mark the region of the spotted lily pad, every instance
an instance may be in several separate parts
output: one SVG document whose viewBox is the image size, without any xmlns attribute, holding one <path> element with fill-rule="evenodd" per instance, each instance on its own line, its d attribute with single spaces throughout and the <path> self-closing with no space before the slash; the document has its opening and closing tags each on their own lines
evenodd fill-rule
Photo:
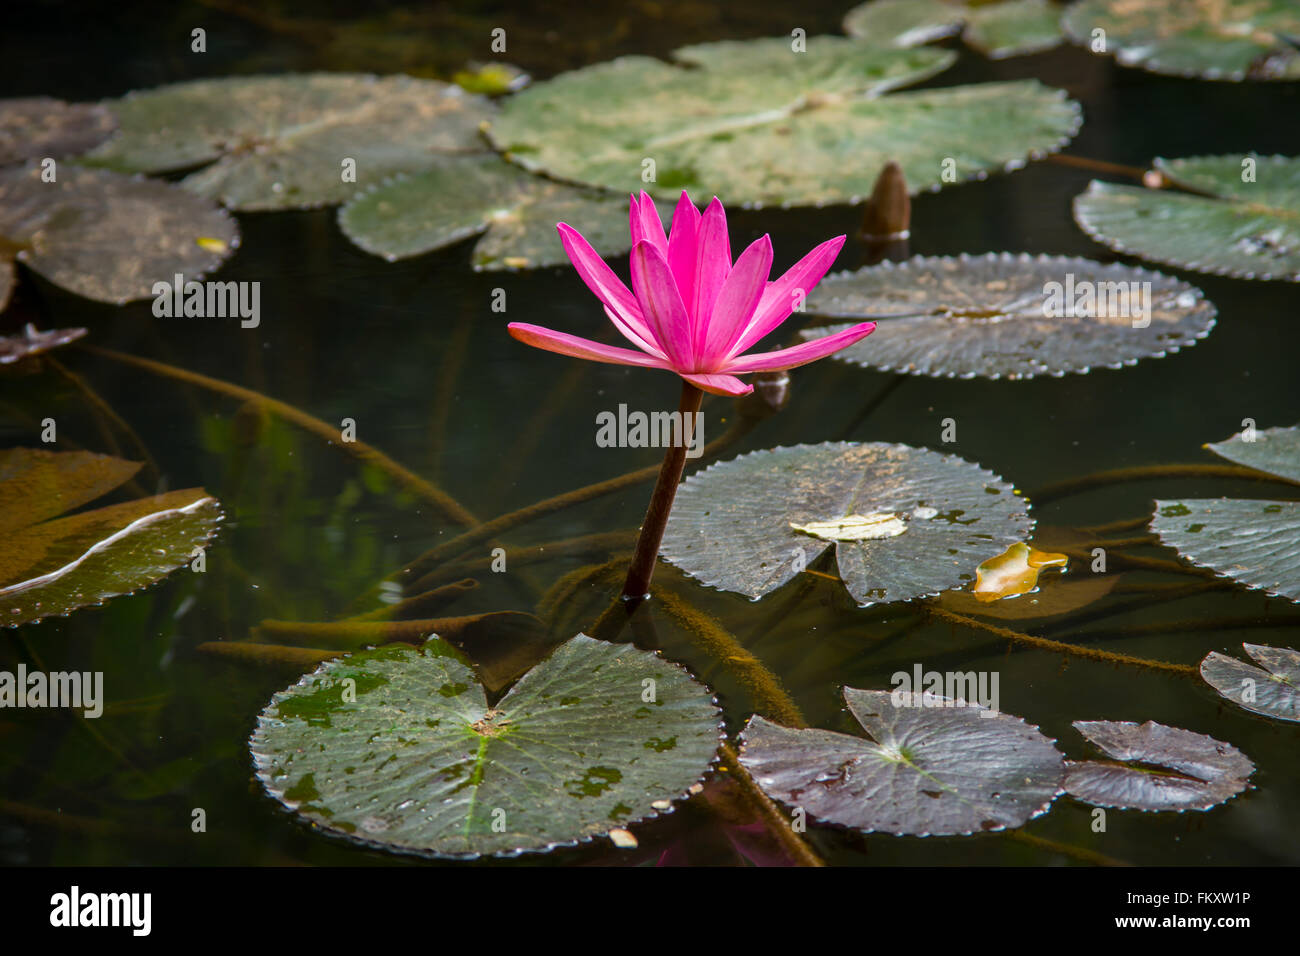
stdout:
<svg viewBox="0 0 1300 956">
<path fill-rule="evenodd" d="M 192 281 L 215 269 L 238 245 L 238 229 L 232 217 L 211 203 L 164 182 L 60 163 L 55 182 L 44 182 L 39 164 L 0 169 L 0 274 L 13 258 L 65 289 L 94 300 L 116 304 L 152 297 L 155 282 L 171 282 L 177 273 Z M 5 280 L 0 275 L 0 307 L 3 303 Z M 203 238 L 217 240 L 218 246 L 202 243 Z"/>
<path fill-rule="evenodd" d="M 119 134 L 86 156 L 86 160 L 127 171 L 164 172 L 204 166 L 181 181 L 187 189 L 241 211 L 304 208 L 342 202 L 363 188 L 381 183 L 397 174 L 422 170 L 439 154 L 482 150 L 478 127 L 492 114 L 491 102 L 453 85 L 401 75 L 382 77 L 360 74 L 320 73 L 313 74 L 236 77 L 191 81 L 130 94 L 109 104 L 120 122 Z M 345 176 L 348 159 L 355 163 L 355 179 Z"/>
<path fill-rule="evenodd" d="M 492 707 L 469 664 L 448 644 L 434 636 L 420 648 L 394 644 L 328 662 L 275 696 L 259 718 L 250 746 L 257 773 L 268 793 L 303 819 L 334 834 L 392 851 L 443 857 L 510 855 L 585 842 L 667 809 L 696 784 L 708 769 L 719 745 L 719 713 L 709 690 L 657 655 L 577 635 L 525 675 Z"/>
<path fill-rule="evenodd" d="M 1164 544 L 1177 550 L 1181 557 L 1249 587 L 1300 602 L 1300 502 L 1290 500 L 1220 499 L 1156 500 L 1151 527 Z M 1207 447 L 1230 460 L 1294 483 L 1300 480 L 1300 426 L 1253 431 L 1248 441 L 1245 432 Z"/>
<path fill-rule="evenodd" d="M 1277 719 L 1300 722 L 1300 653 L 1295 649 L 1243 643 L 1244 650 L 1262 667 L 1215 652 L 1209 653 L 1201 662 L 1199 670 L 1202 678 L 1222 696 L 1252 712 Z"/>
<path fill-rule="evenodd" d="M 680 487 L 661 545 L 661 555 L 703 584 L 758 599 L 796 577 L 828 548 L 834 548 L 840 576 L 860 606 L 930 596 L 974 579 L 973 568 L 987 556 L 1027 537 L 1032 526 L 1027 504 L 1010 485 L 992 473 L 958 457 L 895 443 L 824 443 L 758 451 L 713 466 L 688 478 Z M 860 537 L 853 516 L 869 517 L 878 528 L 890 522 L 889 535 Z"/>
<path fill-rule="evenodd" d="M 1170 189 L 1153 189 L 1094 181 L 1074 201 L 1074 216 L 1081 228 L 1097 241 L 1113 249 L 1142 258 L 1202 272 L 1251 279 L 1300 281 L 1300 157 L 1231 155 L 1156 160 L 1153 165 L 1171 182 L 1204 195 Z"/>
<path fill-rule="evenodd" d="M 115 130 L 116 123 L 110 111 L 102 105 L 70 103 L 47 97 L 0 99 L 0 166 L 64 156 L 83 152 L 99 144 Z"/>
<path fill-rule="evenodd" d="M 1293 0 L 1221 0 L 1171 3 L 1166 0 L 1084 0 L 1071 6 L 1062 19 L 1062 27 L 1073 40 L 1093 50 L 1097 39 L 1104 39 L 1104 53 L 1113 54 L 1120 63 L 1158 73 L 1212 80 L 1300 80 L 1300 10 Z"/>
<path fill-rule="evenodd" d="M 1063 39 L 1059 23 L 1062 8 L 1048 0 L 1005 0 L 1001 2 L 963 2 L 959 0 L 872 0 L 849 11 L 844 20 L 845 32 L 872 42 L 901 47 L 909 47 L 956 34 L 960 30 L 964 43 L 994 59 L 999 59 L 1042 51 L 1058 45 Z"/>
<path fill-rule="evenodd" d="M 61 517 L 57 516 L 97 498 L 131 478 L 140 464 L 86 452 L 63 453 L 19 448 L 0 452 L 0 532 L 5 543 L 0 555 L 0 624 L 12 627 L 97 604 L 151 585 L 190 560 L 211 538 L 222 515 L 218 502 L 200 489 L 176 491 Z"/>
<path fill-rule="evenodd" d="M 367 252 L 393 260 L 421 254 L 480 234 L 472 262 L 478 270 L 535 268 L 569 263 L 555 227 L 558 221 L 580 222 L 585 237 L 601 255 L 613 255 L 628 250 L 627 198 L 561 184 L 520 170 L 492 154 L 439 158 L 429 170 L 389 181 L 350 200 L 339 212 L 339 225 L 344 234 Z"/>
<path fill-rule="evenodd" d="M 645 188 L 668 197 L 685 188 L 698 200 L 714 193 L 745 204 L 796 206 L 860 201 L 871 193 L 877 172 L 887 161 L 896 160 L 912 190 L 938 189 L 943 183 L 981 178 L 1059 149 L 1078 130 L 1080 109 L 1061 92 L 1028 80 L 889 94 L 890 90 L 933 76 L 953 62 L 951 52 L 928 49 L 900 50 L 843 37 L 808 37 L 805 52 L 795 52 L 791 38 L 714 43 L 677 50 L 675 64 L 633 55 L 561 75 L 512 97 L 487 132 L 494 143 L 520 165 L 558 178 L 607 187 L 622 195 Z"/>
<path fill-rule="evenodd" d="M 802 808 L 810 818 L 863 831 L 922 836 L 959 835 L 1018 827 L 1047 810 L 1060 791 L 1064 759 L 1051 740 L 1021 719 L 977 705 L 925 692 L 874 691 L 845 688 L 844 697 L 849 710 L 871 739 L 817 729 L 789 729 L 754 715 L 742 734 L 741 763 L 768 796 L 792 808 Z"/>
<path fill-rule="evenodd" d="M 1206 336 L 1215 324 L 1215 309 L 1194 286 L 1156 272 L 1071 257 L 1002 253 L 977 256 L 915 257 L 902 263 L 888 262 L 827 277 L 807 295 L 806 311 L 814 315 L 858 321 L 869 313 L 879 326 L 868 340 L 834 353 L 836 359 L 876 369 L 945 377 L 1029 378 L 1045 374 L 1085 373 L 1097 366 L 1115 368 L 1134 364 L 1141 358 L 1165 356 Z M 849 327 L 846 323 L 806 330 L 801 336 L 810 340 Z"/>
<path fill-rule="evenodd" d="M 20 335 L 0 336 L 0 365 L 15 363 L 29 357 L 73 342 L 87 334 L 86 328 L 70 328 L 39 331 L 29 324 Z M 3 290 L 0 290 L 0 309 L 4 301 Z"/>
<path fill-rule="evenodd" d="M 1073 726 L 1108 756 L 1123 763 L 1067 761 L 1065 788 L 1070 795 L 1093 805 L 1150 811 L 1208 810 L 1244 791 L 1255 768 L 1253 762 L 1233 746 L 1198 733 L 1153 722 L 1075 721 Z"/>
</svg>

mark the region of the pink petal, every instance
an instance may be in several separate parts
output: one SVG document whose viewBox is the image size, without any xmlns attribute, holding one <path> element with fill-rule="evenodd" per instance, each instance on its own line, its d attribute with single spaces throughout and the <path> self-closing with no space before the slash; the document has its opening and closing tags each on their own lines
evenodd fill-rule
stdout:
<svg viewBox="0 0 1300 956">
<path fill-rule="evenodd" d="M 679 373 L 683 379 L 710 393 L 725 396 L 738 396 L 747 394 L 753 391 L 753 386 L 745 383 L 733 376 L 724 374 L 685 374 Z"/>
<path fill-rule="evenodd" d="M 731 356 L 741 354 L 772 331 L 789 317 L 795 305 L 795 291 L 801 291 L 805 297 L 828 271 L 845 241 L 846 236 L 839 236 L 817 246 L 779 278 L 768 285 L 747 327 L 731 347 Z"/>
<path fill-rule="evenodd" d="M 632 195 L 629 213 L 629 227 L 633 246 L 640 241 L 650 241 L 662 254 L 667 255 L 668 243 L 662 223 L 652 198 L 643 191 L 640 198 Z"/>
<path fill-rule="evenodd" d="M 721 371 L 741 374 L 749 372 L 784 370 L 810 363 L 833 353 L 858 341 L 875 330 L 876 323 L 869 322 L 856 325 L 837 333 L 781 350 L 738 357 L 723 365 Z"/>
<path fill-rule="evenodd" d="M 671 271 L 662 254 L 649 242 L 643 241 L 634 246 L 631 256 L 631 273 L 633 289 L 642 311 L 653 333 L 654 340 L 662 349 L 672 367 L 678 370 L 694 370 L 695 366 L 690 337 L 690 320 Z"/>
<path fill-rule="evenodd" d="M 656 368 L 666 368 L 668 364 L 664 360 L 636 351 L 602 344 L 583 338 L 525 323 L 510 323 L 507 328 L 510 334 L 519 341 L 537 348 L 570 356 L 604 363 Z"/>
<path fill-rule="evenodd" d="M 654 336 L 646 324 L 636 299 L 624 284 L 581 235 L 562 221 L 557 227 L 565 251 L 582 280 L 599 299 L 622 320 L 622 325 L 615 323 L 623 332 L 625 326 L 633 330 L 636 338 L 630 336 L 634 344 L 641 345 L 637 338 L 644 342 L 655 344 Z"/>
<path fill-rule="evenodd" d="M 655 357 L 666 358 L 662 350 L 651 342 L 645 340 L 630 327 L 626 325 L 620 317 L 607 305 L 603 305 L 604 312 L 621 334 L 639 349 Z"/>
<path fill-rule="evenodd" d="M 696 263 L 696 246 L 701 215 L 691 202 L 684 190 L 674 211 L 669 235 L 667 259 L 678 288 L 684 296 L 693 288 Z"/>
<path fill-rule="evenodd" d="M 765 235 L 746 248 L 723 283 L 713 307 L 706 331 L 704 346 L 699 354 L 700 368 L 714 367 L 728 357 L 731 345 L 745 327 L 759 303 L 765 288 L 772 264 L 773 254 L 770 237 Z"/>
<path fill-rule="evenodd" d="M 701 218 L 696 245 L 696 261 L 693 286 L 690 291 L 682 290 L 687 310 L 692 320 L 694 349 L 697 355 L 704 353 L 708 326 L 717 297 L 732 268 L 732 263 L 724 207 L 715 196 Z"/>
</svg>

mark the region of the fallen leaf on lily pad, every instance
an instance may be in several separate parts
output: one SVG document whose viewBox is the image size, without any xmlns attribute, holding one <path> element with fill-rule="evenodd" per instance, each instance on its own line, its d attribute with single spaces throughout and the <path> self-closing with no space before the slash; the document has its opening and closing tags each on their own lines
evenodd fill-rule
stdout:
<svg viewBox="0 0 1300 956">
<path fill-rule="evenodd" d="M 1075 721 L 1073 726 L 1104 753 L 1122 764 L 1099 762 L 1066 762 L 1065 789 L 1071 796 L 1097 806 L 1158 811 L 1207 810 L 1243 792 L 1255 768 L 1253 762 L 1233 746 L 1198 733 L 1153 722 Z"/>
<path fill-rule="evenodd" d="M 758 451 L 712 466 L 688 478 L 679 488 L 661 546 L 661 556 L 704 584 L 757 599 L 795 578 L 827 549 L 834 548 L 839 574 L 850 594 L 862 606 L 933 595 L 973 580 L 972 568 L 989 554 L 1027 537 L 1032 526 L 1027 503 L 1000 477 L 959 457 L 899 444 L 822 443 Z M 863 522 L 877 534 L 862 534 Z"/>
<path fill-rule="evenodd" d="M 491 102 L 453 85 L 401 75 L 382 77 L 365 74 L 317 73 L 312 74 L 235 77 L 190 81 L 128 94 L 110 104 L 121 125 L 118 134 L 83 159 L 117 169 L 153 173 L 205 166 L 182 180 L 185 189 L 244 211 L 301 208 L 338 203 L 397 174 L 422 170 L 439 154 L 483 150 L 478 127 L 493 113 Z M 355 177 L 345 176 L 351 161 Z"/>
<path fill-rule="evenodd" d="M 982 563 L 977 568 L 977 580 L 972 592 L 979 601 L 986 603 L 1025 594 L 1034 590 L 1038 585 L 1039 573 L 1046 568 L 1057 568 L 1064 570 L 1068 564 L 1068 555 L 1041 551 L 1023 542 L 1016 542 L 1001 554 Z"/>
<path fill-rule="evenodd" d="M 87 334 L 86 328 L 69 328 L 38 331 L 29 323 L 21 334 L 17 335 L 0 336 L 0 365 L 15 363 L 27 358 L 73 342 Z M 5 299 L 4 290 L 0 288 L 0 308 L 3 308 Z"/>
<path fill-rule="evenodd" d="M 1095 181 L 1074 200 L 1074 217 L 1081 228 L 1097 241 L 1117 251 L 1158 262 L 1207 273 L 1250 279 L 1300 281 L 1300 157 L 1235 154 L 1166 160 L 1157 157 L 1152 166 L 1171 182 L 1206 195 L 1172 189 L 1154 189 Z"/>
<path fill-rule="evenodd" d="M 234 218 L 215 205 L 166 182 L 60 163 L 55 183 L 43 182 L 40 167 L 34 164 L 0 170 L 0 260 L 13 257 L 58 286 L 96 301 L 118 304 L 151 297 L 156 281 L 172 282 L 176 273 L 195 281 L 218 267 L 238 244 L 238 231 Z M 197 241 L 200 236 L 219 237 L 225 245 L 224 253 L 203 248 Z M 3 303 L 5 282 L 0 268 L 0 307 Z"/>
<path fill-rule="evenodd" d="M 47 97 L 0 99 L 0 166 L 59 157 L 83 152 L 103 142 L 116 129 L 116 123 L 110 111 L 102 105 L 71 103 Z"/>
<path fill-rule="evenodd" d="M 929 693 L 901 694 L 897 703 L 892 692 L 844 688 L 843 693 L 850 712 L 871 739 L 818 729 L 790 729 L 754 715 L 742 733 L 741 763 L 768 796 L 789 807 L 803 809 L 812 819 L 861 831 L 923 836 L 960 835 L 1018 827 L 1047 810 L 1060 791 L 1064 759 L 1051 740 L 1017 717 Z"/>
<path fill-rule="evenodd" d="M 1060 44 L 1063 38 L 1059 23 L 1062 8 L 1049 0 L 1016 0 L 964 2 L 960 0 L 872 0 L 848 11 L 844 19 L 845 32 L 872 42 L 901 47 L 909 47 L 956 34 L 960 30 L 964 43 L 994 59 L 999 59 L 1042 51 Z"/>
<path fill-rule="evenodd" d="M 1167 0 L 1084 0 L 1071 6 L 1062 19 L 1062 28 L 1076 42 L 1091 49 L 1099 30 L 1103 31 L 1106 53 L 1114 55 L 1119 63 L 1159 73 L 1212 80 L 1300 80 L 1300 9 L 1293 0 L 1205 0 L 1174 2 Z"/>
<path fill-rule="evenodd" d="M 805 310 L 812 315 L 858 321 L 869 317 L 878 323 L 874 335 L 834 354 L 836 359 L 880 370 L 967 379 L 975 377 L 1022 379 L 1047 374 L 1085 373 L 1094 367 L 1119 368 L 1145 358 L 1166 356 L 1206 336 L 1215 324 L 1215 308 L 1198 289 L 1178 279 L 1147 270 L 1072 257 L 1002 253 L 948 257 L 915 257 L 900 263 L 887 262 L 827 277 L 808 294 Z M 800 333 L 806 341 L 850 327 L 846 324 L 813 328 Z"/>
<path fill-rule="evenodd" d="M 1199 673 L 1221 696 L 1252 712 L 1277 719 L 1300 722 L 1300 653 L 1295 649 L 1243 643 L 1244 649 L 1261 667 L 1215 652 L 1210 653 L 1200 662 Z"/>
<path fill-rule="evenodd" d="M 274 697 L 261 715 L 249 744 L 258 776 L 268 793 L 304 820 L 328 832 L 385 850 L 439 857 L 505 856 L 578 844 L 656 815 L 687 794 L 707 772 L 719 748 L 720 715 L 710 692 L 681 669 L 650 653 L 577 635 L 523 677 L 492 707 L 469 664 L 449 645 L 434 637 L 419 648 L 396 643 L 326 663 Z M 652 702 L 642 699 L 648 686 L 655 688 Z"/>
<path fill-rule="evenodd" d="M 0 555 L 0 625 L 11 627 L 71 612 L 149 586 L 185 564 L 210 540 L 222 515 L 218 502 L 201 489 L 180 490 L 56 518 L 120 486 L 138 470 L 140 464 L 86 452 L 54 452 L 19 448 L 0 452 L 0 534 L 4 534 L 4 548 Z"/>
</svg>

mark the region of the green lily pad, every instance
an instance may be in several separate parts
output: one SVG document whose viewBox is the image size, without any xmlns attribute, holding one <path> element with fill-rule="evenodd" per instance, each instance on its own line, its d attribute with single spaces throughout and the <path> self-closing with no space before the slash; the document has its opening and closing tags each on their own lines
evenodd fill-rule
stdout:
<svg viewBox="0 0 1300 956">
<path fill-rule="evenodd" d="M 268 793 L 303 819 L 333 834 L 392 851 L 442 857 L 502 856 L 577 844 L 672 808 L 707 772 L 719 745 L 720 715 L 709 690 L 654 654 L 577 635 L 525 675 L 492 707 L 469 664 L 448 644 L 434 636 L 420 648 L 394 644 L 328 662 L 275 696 L 260 717 L 249 744 L 257 773 Z"/>
<path fill-rule="evenodd" d="M 1075 721 L 1072 725 L 1109 757 L 1126 764 L 1069 761 L 1066 765 L 1065 790 L 1075 798 L 1097 806 L 1154 811 L 1208 810 L 1244 791 L 1255 768 L 1253 762 L 1233 746 L 1198 733 L 1153 722 Z"/>
<path fill-rule="evenodd" d="M 0 166 L 63 156 L 83 152 L 103 142 L 116 129 L 116 122 L 110 111 L 102 105 L 70 103 L 47 97 L 0 99 Z"/>
<path fill-rule="evenodd" d="M 1142 258 L 1207 273 L 1252 279 L 1300 281 L 1300 158 L 1277 156 L 1230 155 L 1154 161 L 1154 167 L 1173 183 L 1208 195 L 1199 195 L 1168 189 L 1152 189 L 1093 181 L 1087 191 L 1074 199 L 1074 217 L 1081 228 L 1097 241 L 1113 249 Z M 1253 181 L 1243 181 L 1243 175 L 1253 175 Z"/>
<path fill-rule="evenodd" d="M 1300 12 L 1293 0 L 1216 0 L 1212 2 L 1169 2 L 1165 0 L 1084 0 L 1071 6 L 1062 18 L 1062 27 L 1071 39 L 1092 49 L 1094 30 L 1104 30 L 1105 53 L 1114 55 L 1120 64 L 1164 74 L 1213 80 L 1292 80 L 1300 78 L 1300 51 L 1295 44 L 1300 34 Z"/>
<path fill-rule="evenodd" d="M 1048 0 L 1006 0 L 1002 2 L 948 2 L 944 0 L 872 0 L 848 11 L 843 21 L 846 33 L 872 42 L 901 47 L 910 47 L 954 35 L 960 30 L 964 42 L 994 60 L 1043 51 L 1061 43 L 1063 38 L 1059 23 L 1062 8 Z"/>
<path fill-rule="evenodd" d="M 1239 433 L 1222 442 L 1207 444 L 1208 448 L 1220 456 L 1240 465 L 1277 476 L 1291 482 L 1300 483 L 1300 425 L 1256 430 L 1249 433 Z"/>
<path fill-rule="evenodd" d="M 888 160 L 898 161 L 909 187 L 919 191 L 1018 167 L 1065 144 L 1081 123 L 1079 108 L 1061 92 L 1026 80 L 883 95 L 893 89 L 931 77 L 952 63 L 951 52 L 927 49 L 901 50 L 838 37 L 808 37 L 805 53 L 794 52 L 789 39 L 730 41 L 677 50 L 677 65 L 634 55 L 561 75 L 512 97 L 487 132 L 494 143 L 522 166 L 566 180 L 607 187 L 621 195 L 644 188 L 670 198 L 685 188 L 697 199 L 717 194 L 748 205 L 816 205 L 858 201 L 870 195 L 878 171 Z"/>
<path fill-rule="evenodd" d="M 1221 696 L 1252 712 L 1277 719 L 1300 722 L 1300 653 L 1294 649 L 1243 643 L 1244 650 L 1262 667 L 1215 652 L 1210 653 L 1200 662 L 1199 673 Z"/>
<path fill-rule="evenodd" d="M 777 448 L 746 454 L 693 475 L 680 485 L 661 546 L 661 556 L 706 585 L 757 599 L 790 581 L 829 549 L 834 547 L 840 578 L 860 606 L 931 596 L 974 580 L 976 565 L 1027 537 L 1032 527 L 1027 501 L 997 475 L 956 456 L 900 444 L 840 442 Z M 854 516 L 871 519 L 882 533 L 862 539 L 854 531 L 811 533 L 808 528 Z"/>
<path fill-rule="evenodd" d="M 472 258 L 475 270 L 525 269 L 569 263 L 555 228 L 557 221 L 580 223 L 584 236 L 601 255 L 612 256 L 630 249 L 626 198 L 558 183 L 520 170 L 491 153 L 438 159 L 429 170 L 392 180 L 353 198 L 339 210 L 339 226 L 346 236 L 365 251 L 393 260 L 419 255 L 481 234 Z"/>
<path fill-rule="evenodd" d="M 898 704 L 890 692 L 845 688 L 843 695 L 850 711 L 872 740 L 824 730 L 786 728 L 754 715 L 742 734 L 741 763 L 768 796 L 790 807 L 803 809 L 810 818 L 867 832 L 923 836 L 959 835 L 1014 828 L 1047 811 L 1061 789 L 1064 760 L 1053 741 L 1019 718 L 932 694 L 898 694 Z"/>
<path fill-rule="evenodd" d="M 881 370 L 945 377 L 1029 378 L 1045 374 L 1085 373 L 1097 366 L 1116 368 L 1175 352 L 1207 335 L 1215 323 L 1215 309 L 1194 286 L 1156 272 L 1079 258 L 992 252 L 981 256 L 916 257 L 899 264 L 889 262 L 827 277 L 809 293 L 805 310 L 813 315 L 862 321 L 866 316 L 912 313 L 903 317 L 877 319 L 876 333 L 834 355 L 839 360 Z M 850 327 L 846 324 L 806 330 L 801 337 L 811 339 Z"/>
<path fill-rule="evenodd" d="M 87 334 L 87 328 L 69 328 L 37 331 L 30 323 L 20 335 L 0 336 L 0 365 L 16 363 L 24 359 L 67 344 L 80 338 Z M 5 298 L 4 289 L 0 288 L 0 309 L 3 309 Z"/>
<path fill-rule="evenodd" d="M 172 282 L 176 273 L 194 281 L 218 267 L 240 243 L 234 218 L 213 204 L 165 182 L 60 163 L 55 183 L 43 182 L 39 164 L 0 170 L 0 260 L 12 257 L 59 286 L 89 299 L 116 304 L 152 297 L 155 282 Z"/>
<path fill-rule="evenodd" d="M 120 123 L 119 134 L 86 156 L 86 161 L 123 170 L 155 173 L 204 166 L 181 181 L 186 189 L 244 211 L 311 207 L 342 202 L 364 188 L 381 183 L 397 174 L 422 170 L 439 154 L 482 150 L 478 127 L 492 114 L 491 102 L 451 84 L 399 75 L 382 77 L 360 74 L 318 73 L 314 74 L 238 77 L 192 81 L 129 94 L 110 104 Z M 355 160 L 355 180 L 344 180 L 344 160 Z"/>
<path fill-rule="evenodd" d="M 218 502 L 201 489 L 180 490 L 62 517 L 55 517 L 105 494 L 131 477 L 140 465 L 88 452 L 62 453 L 19 448 L 0 452 L 0 533 L 4 533 L 4 548 L 0 555 L 0 624 L 12 627 L 97 604 L 151 585 L 185 564 L 210 540 L 222 515 Z"/>
</svg>

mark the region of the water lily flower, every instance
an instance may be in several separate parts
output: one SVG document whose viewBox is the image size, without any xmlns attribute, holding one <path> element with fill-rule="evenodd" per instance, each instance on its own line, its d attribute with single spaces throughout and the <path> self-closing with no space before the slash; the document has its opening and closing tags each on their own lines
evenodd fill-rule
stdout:
<svg viewBox="0 0 1300 956">
<path fill-rule="evenodd" d="M 844 235 L 821 243 L 775 281 L 768 281 L 774 255 L 768 234 L 751 243 L 733 264 L 723 204 L 715 197 L 702 215 L 683 192 L 674 212 L 670 234 L 666 234 L 653 200 L 645 192 L 630 201 L 629 224 L 633 246 L 630 257 L 631 291 L 576 230 L 563 222 L 556 225 L 566 252 L 582 279 L 604 306 L 607 316 L 636 350 L 601 343 L 526 323 L 509 323 L 510 335 L 537 348 L 599 362 L 671 370 L 690 384 L 713 394 L 739 396 L 754 390 L 735 376 L 748 373 L 789 369 L 815 361 L 859 341 L 874 330 L 875 322 L 865 322 L 828 336 L 776 351 L 744 354 L 783 322 L 829 269 L 844 242 Z"/>
</svg>

